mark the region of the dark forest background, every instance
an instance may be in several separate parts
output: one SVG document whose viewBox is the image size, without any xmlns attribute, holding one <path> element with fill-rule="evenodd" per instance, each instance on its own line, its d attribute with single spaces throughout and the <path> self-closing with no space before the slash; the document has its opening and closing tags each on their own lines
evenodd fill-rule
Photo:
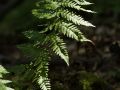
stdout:
<svg viewBox="0 0 120 90">
<path fill-rule="evenodd" d="M 90 9 L 97 12 L 96 14 L 81 13 L 86 20 L 88 20 L 96 26 L 95 28 L 91 28 L 81 27 L 81 29 L 84 33 L 86 37 L 87 37 L 94 42 L 94 44 L 87 42 L 83 43 L 73 42 L 72 43 L 70 39 L 65 38 L 66 42 L 68 42 L 67 46 L 70 53 L 70 65 L 69 69 L 58 57 L 53 57 L 53 59 L 51 63 L 50 64 L 50 78 L 51 76 L 53 90 L 81 90 L 81 80 L 87 80 L 92 83 L 92 90 L 120 90 L 120 0 L 87 0 L 95 4 L 90 6 L 84 7 Z M 31 29 L 31 28 L 36 26 L 36 25 L 39 21 L 31 14 L 31 10 L 35 8 L 35 3 L 39 0 L 0 0 L 0 64 L 6 66 L 10 71 L 14 72 L 13 68 L 8 68 L 10 66 L 14 67 L 19 64 L 24 64 L 30 62 L 25 60 L 21 52 L 16 46 L 25 42 L 27 42 L 26 41 L 25 37 L 21 34 L 22 31 Z M 16 70 L 20 69 L 16 67 Z"/>
</svg>

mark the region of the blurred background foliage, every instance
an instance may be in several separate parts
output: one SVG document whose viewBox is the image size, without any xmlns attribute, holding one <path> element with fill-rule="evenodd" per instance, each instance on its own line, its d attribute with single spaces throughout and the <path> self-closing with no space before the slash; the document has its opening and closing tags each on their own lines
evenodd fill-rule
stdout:
<svg viewBox="0 0 120 90">
<path fill-rule="evenodd" d="M 2 41 L 5 42 L 5 41 L 8 42 L 9 42 L 10 39 L 13 40 L 12 42 L 14 42 L 14 39 L 15 37 L 16 39 L 18 34 L 19 37 L 19 33 L 27 29 L 29 29 L 30 26 L 34 24 L 33 23 L 35 19 L 32 15 L 31 12 L 32 9 L 35 8 L 35 2 L 38 0 L 20 0 L 22 1 L 16 0 L 10 0 L 6 1 L 6 6 L 4 5 L 2 6 L 1 4 L 1 7 L 10 7 L 6 9 L 9 9 L 9 11 L 5 9 L 3 12 L 1 9 L 0 16 L 1 14 L 0 21 L 0 36 L 2 37 L 6 37 L 6 40 L 4 41 L 1 37 L 2 40 L 0 40 L 2 43 Z M 7 2 L 8 4 L 9 6 L 7 6 Z M 10 2 L 11 5 L 9 5 Z M 17 35 L 15 35 L 16 33 Z M 8 41 L 7 39 L 8 37 Z"/>
<path fill-rule="evenodd" d="M 95 44 L 95 46 L 90 43 L 86 42 L 84 43 L 72 42 L 71 44 L 71 40 L 67 39 L 66 40 L 68 43 L 67 47 L 70 52 L 70 67 L 68 67 L 57 57 L 53 57 L 53 60 L 50 65 L 50 76 L 53 90 L 120 90 L 120 59 L 119 61 L 120 55 L 120 5 L 120 0 L 87 0 L 95 4 L 85 7 L 87 8 L 95 11 L 98 13 L 94 14 L 82 13 L 85 18 L 93 23 L 96 27 L 97 28 L 85 28 L 83 27 L 81 28 L 89 39 L 91 39 Z M 6 77 L 8 78 L 12 78 L 13 82 L 16 86 L 12 85 L 12 87 L 14 87 L 18 90 L 17 88 L 21 86 L 15 81 L 23 82 L 20 74 L 25 72 L 21 71 L 22 66 L 18 67 L 15 65 L 22 64 L 27 63 L 27 62 L 23 56 L 20 51 L 16 46 L 16 44 L 18 44 L 26 42 L 26 40 L 22 34 L 21 32 L 25 30 L 31 29 L 33 27 L 37 26 L 39 23 L 36 18 L 32 16 L 31 11 L 31 10 L 35 8 L 35 3 L 39 0 L 0 0 L 0 63 L 9 69 L 7 70 L 13 72 L 9 75 L 14 75 L 11 77 Z M 17 72 L 18 70 L 22 72 L 21 73 Z M 26 86 L 24 86 L 25 90 Z M 14 69 L 12 68 L 15 67 Z"/>
</svg>

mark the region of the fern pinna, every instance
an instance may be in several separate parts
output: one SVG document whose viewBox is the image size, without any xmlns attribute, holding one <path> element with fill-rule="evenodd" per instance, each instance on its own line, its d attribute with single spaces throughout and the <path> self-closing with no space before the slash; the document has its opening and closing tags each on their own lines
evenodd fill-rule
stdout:
<svg viewBox="0 0 120 90">
<path fill-rule="evenodd" d="M 4 80 L 3 78 L 5 73 L 6 75 L 8 72 L 1 64 L 0 67 L 0 90 L 15 90 L 9 87 L 7 87 L 7 83 L 8 84 L 12 82 L 9 80 Z"/>
<path fill-rule="evenodd" d="M 21 49 L 32 57 L 31 59 L 32 59 L 29 70 L 30 71 L 29 73 L 33 72 L 33 81 L 37 81 L 38 84 L 42 90 L 50 90 L 50 83 L 48 77 L 48 67 L 50 58 L 48 57 L 52 56 L 50 54 L 51 51 L 55 51 L 53 52 L 58 55 L 69 65 L 69 58 L 68 53 L 66 49 L 65 43 L 61 37 L 62 34 L 70 38 L 74 39 L 78 41 L 86 41 L 89 39 L 86 39 L 82 32 L 79 30 L 78 26 L 81 25 L 86 26 L 90 26 L 94 27 L 94 25 L 93 25 L 87 21 L 86 21 L 79 15 L 75 13 L 79 11 L 91 12 L 89 13 L 94 13 L 93 11 L 82 8 L 83 5 L 88 5 L 93 4 L 83 0 L 41 0 L 35 5 L 37 5 L 37 9 L 34 9 L 32 12 L 33 15 L 39 19 L 41 23 L 37 23 L 39 24 L 35 27 L 39 27 L 39 29 L 37 30 L 31 30 L 24 32 L 25 36 L 30 40 L 30 42 L 24 45 L 21 45 Z"/>
</svg>

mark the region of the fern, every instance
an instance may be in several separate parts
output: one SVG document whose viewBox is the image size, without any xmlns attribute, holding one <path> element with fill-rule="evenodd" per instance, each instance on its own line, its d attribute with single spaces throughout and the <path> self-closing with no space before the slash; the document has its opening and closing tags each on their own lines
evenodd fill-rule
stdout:
<svg viewBox="0 0 120 90">
<path fill-rule="evenodd" d="M 85 20 L 79 15 L 75 13 L 78 13 L 74 11 L 74 12 L 70 10 L 74 9 L 78 11 L 84 11 L 90 13 L 96 13 L 92 11 L 82 8 L 83 5 L 88 5 L 93 4 L 83 0 L 41 0 L 36 4 L 37 8 L 32 11 L 32 14 L 40 20 L 42 22 L 37 26 L 41 29 L 39 30 L 31 30 L 24 32 L 24 35 L 28 38 L 30 42 L 19 47 L 24 53 L 31 57 L 31 62 L 29 66 L 29 69 L 27 73 L 29 73 L 33 72 L 33 75 L 31 79 L 33 79 L 33 81 L 37 82 L 41 89 L 44 90 L 50 90 L 50 81 L 48 78 L 48 68 L 50 57 L 51 55 L 49 54 L 53 51 L 55 54 L 59 55 L 69 66 L 69 58 L 68 53 L 66 48 L 65 43 L 61 37 L 61 33 L 62 34 L 70 38 L 74 39 L 78 41 L 88 41 L 88 40 L 79 29 L 78 26 L 81 25 L 86 26 L 90 26 L 95 27 L 91 23 Z"/>
<path fill-rule="evenodd" d="M 11 88 L 6 86 L 6 84 L 11 83 L 11 81 L 9 80 L 5 80 L 3 79 L 3 75 L 8 73 L 8 72 L 4 67 L 0 65 L 0 90 L 15 90 Z"/>
<path fill-rule="evenodd" d="M 36 83 L 37 82 L 40 86 L 41 89 L 45 90 L 49 90 L 50 86 L 49 83 L 50 85 L 49 81 L 50 82 L 48 78 L 48 68 L 50 57 L 48 51 L 49 50 L 44 49 L 39 47 L 39 48 L 34 46 L 33 44 L 23 44 L 25 45 L 20 45 L 19 47 L 22 51 L 23 49 L 24 54 L 28 56 L 30 57 L 28 58 L 32 61 L 31 62 L 27 71 L 25 75 L 27 78 L 29 74 L 30 75 L 31 75 L 31 80 Z M 30 74 L 32 73 L 32 75 Z"/>
<path fill-rule="evenodd" d="M 52 50 L 63 59 L 64 59 L 67 64 L 69 65 L 69 61 L 67 60 L 69 60 L 68 53 L 66 49 L 64 41 L 58 36 L 54 35 L 53 35 L 51 36 L 50 37 L 51 45 L 50 45 Z"/>
</svg>

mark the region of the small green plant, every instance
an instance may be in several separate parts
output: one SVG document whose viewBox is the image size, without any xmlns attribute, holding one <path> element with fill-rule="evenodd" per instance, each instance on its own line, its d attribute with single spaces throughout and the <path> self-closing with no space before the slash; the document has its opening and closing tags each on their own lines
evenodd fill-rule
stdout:
<svg viewBox="0 0 120 90">
<path fill-rule="evenodd" d="M 89 41 L 83 34 L 78 27 L 80 25 L 86 26 L 90 26 L 94 27 L 94 25 L 93 25 L 87 21 L 86 21 L 79 15 L 75 12 L 82 11 L 94 13 L 93 11 L 82 8 L 83 5 L 88 5 L 92 4 L 84 0 L 42 0 L 37 3 L 37 9 L 34 9 L 32 12 L 33 15 L 39 19 L 41 23 L 38 23 L 37 27 L 40 29 L 26 31 L 24 34 L 30 41 L 29 43 L 25 44 L 20 46 L 21 49 L 29 55 L 33 57 L 30 58 L 32 59 L 29 70 L 30 70 L 30 73 L 33 72 L 33 80 L 37 82 L 42 90 L 49 90 L 51 89 L 50 84 L 50 82 L 48 78 L 48 67 L 50 58 L 53 52 L 58 55 L 69 65 L 69 58 L 65 43 L 63 39 L 62 40 L 62 35 L 64 35 L 68 37 L 76 40 L 81 42 L 85 41 Z M 74 12 L 73 10 L 74 8 Z"/>
<path fill-rule="evenodd" d="M 9 80 L 4 80 L 3 77 L 4 75 L 8 73 L 8 72 L 4 67 L 0 65 L 0 90 L 13 90 L 13 89 L 6 86 L 6 84 L 11 83 L 11 81 Z"/>
<path fill-rule="evenodd" d="M 36 84 L 43 90 L 51 90 L 50 80 L 48 76 L 48 72 L 49 70 L 48 68 L 49 64 L 50 59 L 51 61 L 51 56 L 55 54 L 60 56 L 66 63 L 69 67 L 69 56 L 67 50 L 66 44 L 62 38 L 64 36 L 74 39 L 77 41 L 83 42 L 84 41 L 89 41 L 80 30 L 79 27 L 80 25 L 90 27 L 88 26 L 95 27 L 91 23 L 83 19 L 82 16 L 77 13 L 80 11 L 84 11 L 90 13 L 94 13 L 93 11 L 82 8 L 83 7 L 81 6 L 93 4 L 83 0 L 41 0 L 36 4 L 37 8 L 32 10 L 32 14 L 37 18 L 38 18 L 39 23 L 33 28 L 31 30 L 25 31 L 23 33 L 26 37 L 28 40 L 28 42 L 24 44 L 18 45 L 18 46 L 20 49 L 29 60 L 31 62 L 25 66 L 26 70 L 24 76 L 23 75 L 24 80 L 32 81 L 32 82 L 35 86 Z M 3 87 L 4 87 L 5 84 L 2 83 Z M 1 86 L 1 82 L 0 84 Z"/>
</svg>

